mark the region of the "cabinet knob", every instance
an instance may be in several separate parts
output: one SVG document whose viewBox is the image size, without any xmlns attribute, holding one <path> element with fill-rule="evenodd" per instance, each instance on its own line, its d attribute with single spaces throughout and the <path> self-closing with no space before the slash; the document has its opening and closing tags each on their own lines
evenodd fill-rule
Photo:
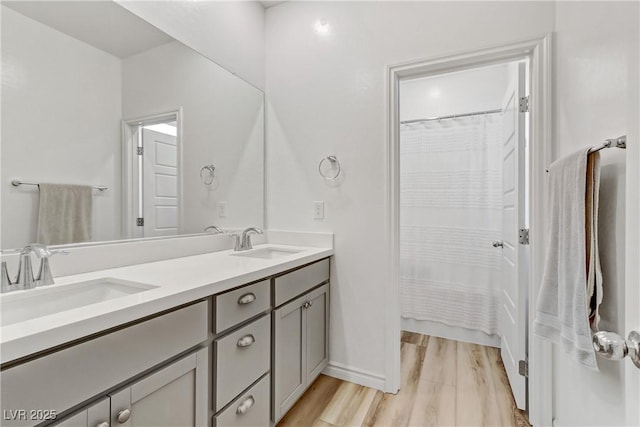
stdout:
<svg viewBox="0 0 640 427">
<path fill-rule="evenodd" d="M 117 421 L 122 424 L 122 423 L 126 423 L 129 420 L 131 413 L 130 409 L 125 409 L 118 412 L 117 417 Z"/>
<path fill-rule="evenodd" d="M 251 345 L 255 342 L 255 337 L 251 334 L 247 334 L 239 339 L 237 342 L 237 346 L 240 347 L 247 347 Z"/>
<path fill-rule="evenodd" d="M 491 243 L 494 248 L 503 247 L 503 242 L 501 241 L 495 241 Z"/>
<path fill-rule="evenodd" d="M 102 422 L 96 425 L 96 427 L 109 427 L 109 423 L 105 421 L 103 422 Z"/>
<path fill-rule="evenodd" d="M 313 302 L 311 301 L 307 301 L 301 306 L 306 309 L 307 309 L 313 305 Z"/>
<path fill-rule="evenodd" d="M 254 404 L 255 400 L 253 396 L 249 396 L 241 402 L 238 406 L 236 412 L 239 415 L 245 414 Z"/>
<path fill-rule="evenodd" d="M 239 297 L 238 302 L 236 302 L 240 305 L 244 305 L 249 304 L 256 300 L 256 296 L 255 294 L 250 292 Z"/>
</svg>

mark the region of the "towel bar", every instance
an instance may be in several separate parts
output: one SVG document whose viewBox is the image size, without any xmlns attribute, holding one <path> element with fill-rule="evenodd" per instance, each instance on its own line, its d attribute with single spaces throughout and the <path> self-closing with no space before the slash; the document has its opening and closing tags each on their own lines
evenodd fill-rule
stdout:
<svg viewBox="0 0 640 427">
<path fill-rule="evenodd" d="M 636 331 L 631 331 L 627 340 L 615 333 L 604 331 L 593 333 L 592 340 L 593 346 L 597 353 L 608 359 L 615 360 L 622 360 L 628 355 L 636 367 L 640 368 L 640 333 Z"/>
<path fill-rule="evenodd" d="M 599 151 L 605 148 L 615 148 L 626 149 L 627 136 L 623 135 L 616 138 L 610 139 L 606 139 L 605 142 L 597 146 L 591 147 L 588 151 L 589 154 Z M 545 168 L 546 172 L 549 173 L 549 168 Z"/>
<path fill-rule="evenodd" d="M 11 181 L 11 185 L 15 187 L 22 185 L 39 186 L 39 183 L 35 183 L 25 182 L 15 179 Z M 99 185 L 95 185 L 97 186 L 92 186 L 92 188 L 100 191 L 104 191 L 108 189 L 108 187 L 107 186 Z"/>
</svg>

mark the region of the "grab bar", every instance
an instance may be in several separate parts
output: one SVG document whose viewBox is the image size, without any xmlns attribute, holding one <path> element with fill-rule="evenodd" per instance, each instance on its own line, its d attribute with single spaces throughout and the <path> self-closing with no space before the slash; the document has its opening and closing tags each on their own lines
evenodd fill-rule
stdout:
<svg viewBox="0 0 640 427">
<path fill-rule="evenodd" d="M 621 360 L 628 356 L 632 361 L 636 367 L 640 368 L 640 333 L 636 331 L 631 331 L 627 340 L 615 333 L 606 331 L 601 331 L 593 334 L 592 339 L 593 346 L 596 352 L 602 355 L 604 358 L 612 360 Z"/>
</svg>

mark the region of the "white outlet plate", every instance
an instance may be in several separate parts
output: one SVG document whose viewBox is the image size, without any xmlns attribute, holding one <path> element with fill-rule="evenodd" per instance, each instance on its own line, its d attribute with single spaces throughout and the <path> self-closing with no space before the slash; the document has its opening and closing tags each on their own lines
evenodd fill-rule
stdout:
<svg viewBox="0 0 640 427">
<path fill-rule="evenodd" d="M 324 219 L 324 202 L 322 201 L 314 201 L 313 204 L 313 219 L 321 220 Z"/>
<path fill-rule="evenodd" d="M 226 218 L 227 216 L 227 202 L 225 201 L 219 201 L 217 205 L 218 217 L 221 218 Z"/>
</svg>

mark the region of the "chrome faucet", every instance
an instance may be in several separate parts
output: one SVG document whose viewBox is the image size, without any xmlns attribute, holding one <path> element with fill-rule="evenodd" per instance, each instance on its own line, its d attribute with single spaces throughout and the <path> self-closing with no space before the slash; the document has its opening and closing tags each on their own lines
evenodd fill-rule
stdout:
<svg viewBox="0 0 640 427">
<path fill-rule="evenodd" d="M 236 239 L 234 251 L 241 251 L 253 249 L 252 248 L 251 238 L 250 233 L 259 234 L 263 234 L 263 230 L 259 228 L 255 227 L 249 227 L 243 231 L 240 235 L 236 234 Z"/>
<path fill-rule="evenodd" d="M 215 232 L 210 234 L 224 234 L 224 232 L 220 227 L 213 225 L 212 225 L 205 228 L 204 231 L 207 232 L 210 230 L 216 231 Z"/>
<path fill-rule="evenodd" d="M 37 286 L 45 286 L 55 283 L 51 271 L 49 261 L 49 257 L 59 253 L 64 254 L 69 254 L 65 251 L 52 251 L 45 245 L 33 243 L 26 246 L 20 251 L 20 257 L 16 279 L 12 281 L 8 273 L 6 262 L 2 262 L 1 280 L 2 284 L 0 291 L 2 293 L 8 292 L 12 290 L 22 290 L 35 288 Z M 38 275 L 34 277 L 31 259 L 31 253 L 35 253 L 40 260 Z"/>
</svg>

